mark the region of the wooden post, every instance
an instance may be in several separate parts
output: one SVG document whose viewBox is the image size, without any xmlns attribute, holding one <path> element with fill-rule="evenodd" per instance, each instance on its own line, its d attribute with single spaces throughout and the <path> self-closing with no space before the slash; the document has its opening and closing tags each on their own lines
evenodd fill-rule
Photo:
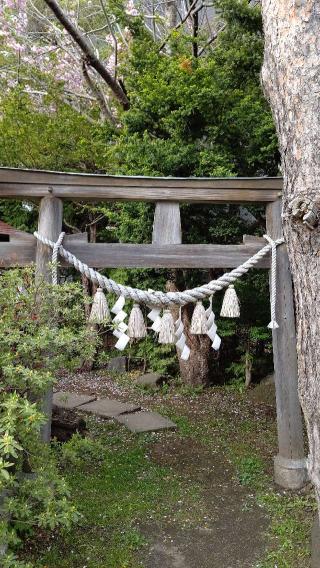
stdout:
<svg viewBox="0 0 320 568">
<path fill-rule="evenodd" d="M 277 311 L 276 318 L 280 328 L 273 330 L 273 349 L 277 410 L 277 418 L 279 453 L 275 458 L 274 466 L 276 483 L 285 488 L 292 489 L 299 489 L 306 483 L 307 479 L 306 461 L 304 457 L 303 429 L 302 416 L 298 395 L 297 362 L 295 322 L 293 292 L 289 261 L 285 245 L 280 245 L 277 250 Z M 281 199 L 267 205 L 266 214 L 267 233 L 274 239 L 283 237 L 281 217 Z"/>
<path fill-rule="evenodd" d="M 179 203 L 169 202 L 158 202 L 155 209 L 154 222 L 153 228 L 152 243 L 161 245 L 170 244 L 182 244 L 180 210 Z"/>
<path fill-rule="evenodd" d="M 38 228 L 39 233 L 53 241 L 57 241 L 62 228 L 63 206 L 62 200 L 51 196 L 43 197 L 40 203 L 39 213 Z M 46 246 L 38 241 L 36 255 L 36 278 L 41 278 L 48 282 L 51 282 L 51 274 L 48 265 L 51 261 L 52 251 Z M 44 442 L 49 442 L 51 435 L 52 398 L 52 388 L 43 396 L 42 406 L 42 410 L 47 417 L 47 421 L 42 428 L 41 437 Z"/>
</svg>

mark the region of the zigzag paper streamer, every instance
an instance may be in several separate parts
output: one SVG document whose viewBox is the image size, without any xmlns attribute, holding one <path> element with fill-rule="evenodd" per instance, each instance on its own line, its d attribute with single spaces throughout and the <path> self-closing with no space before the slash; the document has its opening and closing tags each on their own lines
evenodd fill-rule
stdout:
<svg viewBox="0 0 320 568">
<path fill-rule="evenodd" d="M 128 314 L 123 310 L 125 303 L 125 298 L 121 295 L 111 309 L 111 311 L 115 316 L 112 321 L 116 326 L 113 332 L 113 334 L 118 340 L 115 345 L 115 348 L 121 351 L 125 349 L 127 345 L 130 340 L 129 336 L 125 333 L 128 329 L 128 325 L 124 321 Z"/>
</svg>

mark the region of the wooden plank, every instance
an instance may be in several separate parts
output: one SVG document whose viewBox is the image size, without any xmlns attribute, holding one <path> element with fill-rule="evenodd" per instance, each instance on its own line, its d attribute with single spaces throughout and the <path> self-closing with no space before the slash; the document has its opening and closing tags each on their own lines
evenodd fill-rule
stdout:
<svg viewBox="0 0 320 568">
<path fill-rule="evenodd" d="M 273 189 L 237 187 L 232 187 L 233 184 L 219 182 L 219 184 L 211 183 L 212 187 L 194 187 L 187 184 L 183 187 L 177 186 L 167 187 L 155 186 L 151 181 L 149 186 L 131 187 L 117 185 L 104 187 L 100 186 L 58 185 L 47 186 L 43 185 L 16 184 L 0 183 L 0 198 L 29 199 L 35 199 L 51 195 L 62 199 L 82 201 L 145 201 L 154 202 L 165 201 L 201 203 L 237 203 L 254 202 L 267 203 L 277 200 L 279 196 L 279 190 Z"/>
<path fill-rule="evenodd" d="M 143 245 L 110 243 L 112 244 L 82 244 L 70 243 L 67 248 L 71 252 L 85 263 L 95 268 L 120 267 L 132 268 L 136 267 L 164 268 L 236 268 L 261 249 L 261 246 L 230 245 Z M 267 256 L 256 267 L 261 268 L 267 268 L 271 265 Z"/>
<path fill-rule="evenodd" d="M 58 185 L 94 187 L 100 186 L 107 187 L 156 187 L 175 188 L 179 187 L 206 188 L 212 189 L 217 188 L 223 188 L 236 189 L 240 188 L 249 189 L 273 189 L 278 191 L 282 191 L 283 181 L 281 177 L 233 178 L 204 178 L 190 177 L 186 178 L 164 177 L 130 176 L 113 176 L 101 174 L 97 174 L 54 172 L 38 170 L 29 170 L 9 168 L 0 168 L 0 184 L 32 184 L 36 186 L 40 184 L 52 186 Z"/>
<path fill-rule="evenodd" d="M 36 252 L 36 243 L 34 238 L 34 241 L 29 241 L 24 243 L 15 244 L 17 243 L 0 243 L 0 267 L 21 267 L 30 265 L 35 262 Z"/>
<path fill-rule="evenodd" d="M 69 234 L 64 241 L 63 245 L 85 263 L 96 268 L 119 267 L 131 268 L 135 267 L 166 268 L 235 268 L 261 249 L 265 242 L 247 245 L 142 245 L 113 243 L 109 244 L 90 244 L 86 242 L 86 235 L 81 234 L 81 239 Z M 26 266 L 32 264 L 36 258 L 36 240 L 34 236 L 32 241 L 26 241 L 22 243 L 0 243 L 0 267 Z M 259 268 L 269 268 L 270 264 L 269 255 L 256 266 Z M 48 258 L 51 258 L 52 251 L 48 248 Z M 67 265 L 60 259 L 61 265 Z"/>
<path fill-rule="evenodd" d="M 152 242 L 154 244 L 179 244 L 182 242 L 181 227 L 180 208 L 179 203 L 173 203 L 164 202 L 156 204 L 154 218 Z"/>
<path fill-rule="evenodd" d="M 304 484 L 299 482 L 300 478 L 305 481 L 305 476 L 302 465 L 298 460 L 303 460 L 304 452 L 302 417 L 298 396 L 297 379 L 297 362 L 294 305 L 292 283 L 289 263 L 286 246 L 282 245 L 277 250 L 277 295 L 276 318 L 280 328 L 273 330 L 273 350 L 277 404 L 277 416 L 279 455 L 275 461 L 275 469 L 276 481 L 284 487 L 296 488 Z M 267 228 L 268 234 L 274 239 L 282 238 L 281 205 L 281 200 L 269 205 L 266 212 Z"/>
<path fill-rule="evenodd" d="M 63 202 L 55 197 L 50 196 L 42 199 L 40 203 L 38 223 L 38 232 L 53 241 L 57 240 L 62 229 L 63 209 Z M 38 241 L 36 244 L 36 277 L 38 280 L 43 279 L 51 283 L 51 271 L 48 264 L 51 260 L 52 250 Z M 43 395 L 42 402 L 42 411 L 45 415 L 47 420 L 41 428 L 41 438 L 44 442 L 49 443 L 51 436 L 52 402 L 53 392 L 52 387 Z"/>
</svg>

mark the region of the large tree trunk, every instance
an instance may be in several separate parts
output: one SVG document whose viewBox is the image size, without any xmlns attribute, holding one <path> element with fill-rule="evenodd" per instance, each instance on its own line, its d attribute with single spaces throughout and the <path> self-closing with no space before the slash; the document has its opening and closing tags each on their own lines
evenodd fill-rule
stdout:
<svg viewBox="0 0 320 568">
<path fill-rule="evenodd" d="M 315 487 L 319 505 L 320 501 L 320 302 L 320 231 L 318 227 L 312 228 L 316 223 L 312 212 L 309 224 L 303 223 L 301 203 L 292 201 L 301 196 L 302 207 L 308 207 L 308 198 L 318 207 L 320 203 L 320 40 L 319 36 L 320 10 L 320 0 L 262 0 L 262 6 L 265 36 L 265 57 L 262 76 L 265 91 L 270 101 L 278 133 L 284 178 L 283 209 L 284 235 L 286 239 L 294 286 L 296 308 L 299 393 L 307 427 L 310 448 L 309 463 L 309 473 Z M 295 210 L 302 215 L 294 215 Z"/>
</svg>

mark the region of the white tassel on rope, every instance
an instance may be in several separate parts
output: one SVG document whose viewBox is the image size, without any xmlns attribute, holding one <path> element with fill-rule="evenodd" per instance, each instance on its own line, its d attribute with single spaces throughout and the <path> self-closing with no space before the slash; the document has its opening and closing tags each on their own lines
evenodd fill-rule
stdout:
<svg viewBox="0 0 320 568">
<path fill-rule="evenodd" d="M 207 324 L 207 320 L 206 311 L 201 301 L 197 301 L 192 316 L 190 328 L 190 333 L 198 335 L 203 335 L 207 334 L 208 329 Z"/>
<path fill-rule="evenodd" d="M 107 300 L 103 291 L 102 288 L 98 288 L 94 296 L 91 311 L 89 318 L 89 322 L 93 323 L 98 324 L 106 323 L 110 321 L 110 312 L 108 306 Z"/>
<path fill-rule="evenodd" d="M 239 301 L 234 285 L 230 285 L 227 289 L 225 293 L 220 314 L 221 317 L 232 318 L 236 318 L 240 317 L 240 305 Z"/>
<path fill-rule="evenodd" d="M 130 339 L 141 339 L 147 336 L 147 331 L 145 324 L 143 314 L 139 304 L 135 303 L 131 311 L 128 322 L 128 330 L 127 332 Z"/>
<path fill-rule="evenodd" d="M 271 321 L 268 326 L 268 328 L 273 329 L 278 329 L 279 326 L 276 320 L 276 304 L 277 282 L 277 245 L 275 241 L 270 237 L 268 235 L 264 235 L 264 237 L 271 245 L 271 266 L 270 289 L 270 299 L 271 317 Z"/>
<path fill-rule="evenodd" d="M 217 326 L 215 322 L 215 315 L 212 308 L 212 295 L 209 300 L 209 306 L 206 311 L 207 323 L 207 330 L 208 328 L 207 334 L 211 340 L 212 342 L 212 348 L 217 351 L 220 347 L 221 343 L 221 339 L 219 335 L 217 333 Z"/>
<path fill-rule="evenodd" d="M 158 341 L 161 344 L 174 344 L 176 340 L 175 337 L 175 327 L 173 317 L 171 312 L 169 309 L 165 309 L 162 317 L 160 327 Z"/>
</svg>

